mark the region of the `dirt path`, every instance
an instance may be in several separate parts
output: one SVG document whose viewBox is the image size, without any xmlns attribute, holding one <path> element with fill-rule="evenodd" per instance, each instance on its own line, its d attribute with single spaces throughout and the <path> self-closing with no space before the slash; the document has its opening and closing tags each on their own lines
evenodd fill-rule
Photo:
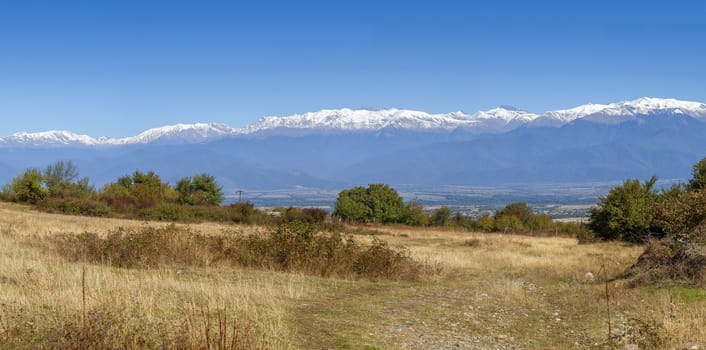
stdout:
<svg viewBox="0 0 706 350">
<path fill-rule="evenodd" d="M 292 322 L 301 348 L 334 349 L 518 349 L 574 348 L 578 349 L 591 347 L 594 343 L 580 326 L 582 322 L 580 315 L 564 315 L 560 309 L 552 307 L 551 298 L 537 285 L 527 282 L 518 282 L 522 287 L 524 301 L 515 303 L 506 295 L 482 292 L 483 282 L 476 279 L 462 282 L 429 282 L 421 284 L 388 283 L 366 283 L 360 287 L 343 289 L 316 300 L 305 301 L 296 308 Z"/>
</svg>

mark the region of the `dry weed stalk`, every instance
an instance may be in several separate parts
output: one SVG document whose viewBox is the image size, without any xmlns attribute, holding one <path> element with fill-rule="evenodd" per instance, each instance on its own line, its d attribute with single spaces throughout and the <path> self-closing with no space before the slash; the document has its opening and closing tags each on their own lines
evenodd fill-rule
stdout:
<svg viewBox="0 0 706 350">
<path fill-rule="evenodd" d="M 202 306 L 197 310 L 194 304 L 190 304 L 188 309 L 183 310 L 183 327 L 186 333 L 185 345 L 192 349 L 209 350 L 213 349 L 222 350 L 242 350 L 257 349 L 262 348 L 256 344 L 252 328 L 249 324 L 240 321 L 234 317 L 229 320 L 227 307 L 219 308 L 216 311 L 217 325 L 213 325 L 211 311 L 208 305 Z M 194 320 L 199 314 L 201 318 L 200 323 L 200 327 L 194 326 L 200 322 Z"/>
<path fill-rule="evenodd" d="M 86 269 L 85 265 L 83 266 L 82 267 L 82 324 L 85 329 L 86 327 L 87 312 L 86 303 Z"/>
<path fill-rule="evenodd" d="M 606 308 L 607 318 L 607 330 L 608 328 L 607 339 L 610 344 L 612 337 L 611 312 L 610 307 L 609 282 L 605 263 L 603 263 L 600 268 L 599 273 L 602 271 L 604 275 L 605 293 Z"/>
</svg>

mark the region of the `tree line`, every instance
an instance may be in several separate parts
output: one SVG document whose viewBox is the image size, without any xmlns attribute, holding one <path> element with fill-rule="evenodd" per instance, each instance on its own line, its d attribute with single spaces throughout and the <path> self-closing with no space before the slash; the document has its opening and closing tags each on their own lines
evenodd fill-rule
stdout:
<svg viewBox="0 0 706 350">
<path fill-rule="evenodd" d="M 387 184 L 371 184 L 366 187 L 359 186 L 339 192 L 332 215 L 322 209 L 309 208 L 281 207 L 272 209 L 270 213 L 255 208 L 253 204 L 246 202 L 222 206 L 224 196 L 222 188 L 213 176 L 204 173 L 182 178 L 173 186 L 163 180 L 153 171 L 136 171 L 130 175 L 123 176 L 99 189 L 94 188 L 87 177 L 80 177 L 77 167 L 70 161 L 60 161 L 43 169 L 31 168 L 19 174 L 0 191 L 0 199 L 31 204 L 42 210 L 61 213 L 94 216 L 111 216 L 169 221 L 220 221 L 261 224 L 300 221 L 312 223 L 322 223 L 330 217 L 342 222 L 359 223 L 399 224 L 413 226 L 456 227 L 474 231 L 497 232 L 528 232 L 549 231 L 573 234 L 583 229 L 582 225 L 553 222 L 549 215 L 533 214 L 533 209 L 524 202 L 512 203 L 490 215 L 475 219 L 458 213 L 453 213 L 446 205 L 429 212 L 417 201 L 405 203 L 397 191 Z M 272 211 L 277 214 L 273 219 Z"/>
<path fill-rule="evenodd" d="M 152 207 L 158 204 L 171 202 L 175 203 L 195 205 L 220 205 L 223 200 L 222 188 L 211 175 L 201 174 L 180 179 L 175 187 L 171 187 L 168 183 L 163 182 L 159 176 L 152 171 L 145 173 L 136 170 L 131 176 L 120 177 L 116 182 L 108 184 L 100 191 L 96 190 L 87 177 L 79 178 L 78 168 L 70 161 L 66 162 L 61 161 L 48 166 L 44 171 L 34 168 L 29 169 L 15 177 L 10 183 L 3 187 L 1 194 L 5 200 L 24 202 L 35 204 L 47 198 L 86 198 L 97 197 L 108 203 L 113 203 L 140 208 Z"/>
<path fill-rule="evenodd" d="M 399 224 L 411 226 L 420 226 L 455 227 L 475 231 L 516 233 L 525 232 L 549 232 L 574 234 L 585 229 L 583 224 L 554 222 L 550 216 L 542 214 L 535 214 L 532 207 L 523 202 L 511 203 L 502 209 L 495 212 L 493 216 L 485 215 L 478 219 L 474 219 L 459 212 L 453 213 L 448 207 L 443 206 L 430 212 L 425 211 L 424 207 L 416 201 L 411 201 L 405 204 L 398 192 L 386 184 L 371 184 L 366 187 L 360 186 L 345 190 L 340 192 L 336 201 L 333 216 L 347 222 L 362 223 Z"/>
<path fill-rule="evenodd" d="M 1 200 L 31 204 L 43 211 L 76 215 L 129 218 L 150 220 L 192 222 L 212 221 L 251 224 L 278 224 L 297 221 L 312 224 L 320 224 L 327 220 L 328 214 L 325 210 L 314 208 L 279 207 L 272 209 L 270 213 L 256 208 L 251 202 L 241 202 L 223 205 L 224 195 L 222 187 L 212 175 L 202 173 L 180 179 L 172 186 L 153 171 L 137 171 L 121 177 L 99 189 L 92 185 L 87 177 L 80 177 L 77 167 L 70 161 L 60 161 L 43 169 L 31 168 L 19 174 L 0 191 Z"/>
</svg>

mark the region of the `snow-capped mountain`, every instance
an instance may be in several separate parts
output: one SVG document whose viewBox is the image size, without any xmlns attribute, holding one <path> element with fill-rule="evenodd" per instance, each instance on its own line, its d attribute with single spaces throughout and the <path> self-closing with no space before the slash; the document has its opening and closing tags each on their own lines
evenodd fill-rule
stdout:
<svg viewBox="0 0 706 350">
<path fill-rule="evenodd" d="M 0 138 L 0 145 L 7 146 L 36 146 L 40 145 L 53 147 L 58 146 L 93 146 L 100 145 L 102 141 L 87 135 L 81 135 L 68 131 L 58 130 L 33 133 L 22 132 L 13 134 L 7 137 Z"/>
<path fill-rule="evenodd" d="M 584 119 L 595 122 L 612 124 L 641 117 L 655 115 L 682 115 L 702 120 L 706 120 L 706 104 L 700 102 L 684 101 L 673 99 L 652 98 L 645 97 L 630 101 L 625 101 L 609 104 L 588 104 L 569 109 L 546 112 L 539 117 L 536 123 L 546 123 L 550 120 L 559 125 L 571 122 L 578 119 Z"/>
<path fill-rule="evenodd" d="M 197 123 L 195 124 L 179 124 L 150 129 L 136 136 L 116 139 L 111 139 L 105 138 L 101 139 L 103 144 L 116 145 L 139 144 L 144 144 L 156 142 L 161 142 L 196 143 L 213 140 L 234 135 L 237 130 L 225 124 L 211 123 Z"/>
<path fill-rule="evenodd" d="M 197 123 L 195 124 L 179 124 L 150 129 L 135 136 L 122 138 L 108 138 L 104 137 L 96 138 L 86 135 L 77 134 L 69 131 L 51 131 L 32 133 L 21 132 L 0 139 L 0 146 L 11 147 L 62 147 L 69 146 L 80 147 L 103 146 L 113 146 L 137 144 L 162 143 L 171 143 L 188 144 L 205 142 L 235 135 L 237 130 L 224 124 L 210 123 Z"/>
<path fill-rule="evenodd" d="M 548 126 L 557 127 L 580 120 L 604 124 L 615 124 L 630 120 L 652 116 L 686 116 L 706 122 L 706 103 L 656 98 L 641 98 L 636 100 L 605 104 L 588 104 L 569 109 L 550 111 L 539 115 L 510 107 L 501 107 L 469 114 L 460 111 L 442 114 L 436 114 L 404 109 L 330 109 L 281 117 L 272 116 L 264 117 L 245 127 L 236 129 L 224 124 L 211 123 L 179 124 L 150 129 L 135 136 L 120 138 L 96 138 L 67 131 L 50 131 L 35 133 L 17 133 L 0 139 L 0 147 L 92 147 L 158 143 L 167 144 L 188 144 L 208 142 L 218 139 L 254 135 L 282 135 L 348 132 L 374 132 L 386 129 L 399 129 L 413 131 L 447 132 L 459 129 L 470 133 L 503 133 L 525 125 L 535 127 Z"/>
<path fill-rule="evenodd" d="M 243 134 L 250 134 L 288 130 L 347 131 L 377 131 L 382 129 L 391 128 L 413 130 L 451 130 L 459 128 L 472 129 L 488 132 L 497 132 L 506 131 L 510 125 L 526 123 L 537 117 L 535 114 L 515 109 L 501 107 L 468 115 L 461 111 L 443 114 L 430 114 L 425 112 L 401 109 L 387 109 L 375 110 L 363 109 L 355 110 L 346 108 L 342 109 L 327 109 L 316 112 L 292 115 L 284 117 L 269 116 L 260 119 L 254 123 L 239 130 Z"/>
</svg>

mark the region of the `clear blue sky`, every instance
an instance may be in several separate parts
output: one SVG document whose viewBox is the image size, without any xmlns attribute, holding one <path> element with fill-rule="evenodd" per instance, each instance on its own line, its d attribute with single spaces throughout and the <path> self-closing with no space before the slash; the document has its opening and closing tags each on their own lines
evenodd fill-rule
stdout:
<svg viewBox="0 0 706 350">
<path fill-rule="evenodd" d="M 482 1 L 280 1 L 123 1 L 0 0 L 0 136 L 15 132 L 66 129 L 95 136 L 129 136 L 151 127 L 182 122 L 222 122 L 238 128 L 264 115 L 284 115 L 327 108 L 396 107 L 438 112 L 461 110 L 472 112 L 507 104 L 535 112 L 571 107 L 588 102 L 612 102 L 646 96 L 706 101 L 706 6 L 704 1 Z"/>
</svg>

